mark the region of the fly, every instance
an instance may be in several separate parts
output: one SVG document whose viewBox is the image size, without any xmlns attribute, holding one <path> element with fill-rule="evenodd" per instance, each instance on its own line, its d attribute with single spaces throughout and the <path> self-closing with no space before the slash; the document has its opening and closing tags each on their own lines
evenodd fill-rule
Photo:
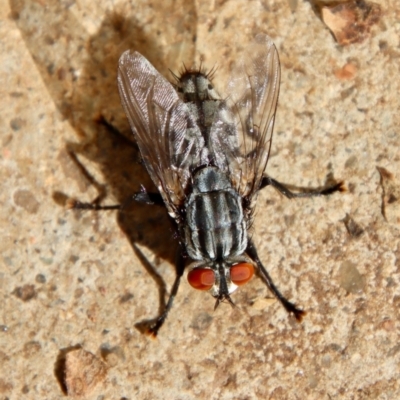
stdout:
<svg viewBox="0 0 400 400">
<path fill-rule="evenodd" d="M 228 85 L 225 100 L 219 97 L 212 84 L 212 72 L 207 74 L 202 70 L 185 69 L 181 75 L 176 77 L 175 87 L 170 83 L 138 52 L 125 51 L 119 60 L 118 85 L 122 103 L 148 172 L 160 193 L 141 192 L 133 196 L 135 200 L 143 203 L 165 205 L 174 225 L 179 242 L 176 268 L 177 274 L 167 303 L 162 313 L 148 328 L 148 333 L 156 337 L 171 308 L 189 258 L 187 279 L 193 288 L 210 292 L 216 300 L 215 307 L 225 301 L 233 305 L 231 294 L 240 286 L 248 282 L 256 272 L 287 311 L 300 321 L 305 313 L 284 297 L 277 288 L 259 258 L 255 247 L 248 232 L 251 225 L 257 194 L 260 190 L 270 185 L 289 198 L 327 195 L 343 189 L 341 182 L 320 190 L 294 193 L 277 181 L 265 174 L 271 143 L 280 83 L 280 65 L 276 47 L 268 36 L 260 33 L 246 50 L 237 63 Z M 76 203 L 75 208 L 111 209 L 106 207 Z"/>
</svg>

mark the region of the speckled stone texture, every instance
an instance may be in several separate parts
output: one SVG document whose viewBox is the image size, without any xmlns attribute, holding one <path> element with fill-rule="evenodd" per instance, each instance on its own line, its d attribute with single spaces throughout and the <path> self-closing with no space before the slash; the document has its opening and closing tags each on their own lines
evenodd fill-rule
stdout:
<svg viewBox="0 0 400 400">
<path fill-rule="evenodd" d="M 400 284 L 399 199 L 387 195 L 378 167 L 388 172 L 396 194 L 400 183 L 400 78 L 400 3 L 396 0 L 377 0 L 384 14 L 365 42 L 340 48 L 308 0 L 221 1 L 178 1 L 1 0 L 0 47 L 1 154 L 0 227 L 0 399 L 59 399 L 66 396 L 62 377 L 66 354 L 81 348 L 106 371 L 93 379 L 98 383 L 85 399 L 400 399 L 399 378 L 400 347 L 399 336 Z M 116 72 L 119 55 L 128 48 L 138 50 L 169 79 L 185 64 L 202 63 L 208 70 L 216 65 L 215 84 L 223 88 L 231 62 L 259 31 L 270 34 L 276 44 L 281 59 L 282 77 L 280 97 L 268 173 L 281 182 L 302 187 L 322 186 L 331 179 L 344 180 L 349 191 L 324 198 L 288 200 L 269 187 L 259 195 L 253 234 L 260 255 L 281 291 L 309 313 L 302 324 L 296 323 L 272 297 L 260 280 L 254 279 L 233 296 L 237 308 L 223 304 L 213 313 L 214 301 L 207 293 L 193 291 L 184 279 L 170 315 L 156 342 L 141 333 L 134 325 L 156 316 L 174 278 L 174 238 L 164 209 L 131 204 L 123 214 L 68 211 L 63 205 L 68 196 L 89 202 L 101 193 L 104 205 L 123 202 L 142 185 L 151 190 L 153 185 L 142 165 L 118 97 Z M 118 129 L 121 135 L 106 129 L 102 118 Z"/>
</svg>

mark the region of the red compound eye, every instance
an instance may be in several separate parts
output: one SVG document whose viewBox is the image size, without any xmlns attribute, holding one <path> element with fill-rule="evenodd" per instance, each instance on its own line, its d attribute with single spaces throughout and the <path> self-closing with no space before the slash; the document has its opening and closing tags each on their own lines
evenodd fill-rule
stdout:
<svg viewBox="0 0 400 400">
<path fill-rule="evenodd" d="M 244 284 L 248 282 L 252 277 L 254 274 L 254 267 L 252 264 L 248 263 L 240 263 L 235 265 L 230 268 L 230 275 L 231 281 L 235 284 L 239 286 Z"/>
<path fill-rule="evenodd" d="M 190 285 L 194 288 L 198 290 L 207 290 L 211 289 L 215 282 L 215 274 L 213 270 L 204 268 L 198 268 L 191 270 L 188 274 L 188 281 Z"/>
</svg>

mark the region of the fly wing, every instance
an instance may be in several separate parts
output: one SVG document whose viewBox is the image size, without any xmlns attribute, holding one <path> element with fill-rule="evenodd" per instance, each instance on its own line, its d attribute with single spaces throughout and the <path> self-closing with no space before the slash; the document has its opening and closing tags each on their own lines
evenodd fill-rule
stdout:
<svg viewBox="0 0 400 400">
<path fill-rule="evenodd" d="M 144 162 L 151 177 L 161 194 L 171 216 L 175 218 L 178 216 L 178 209 L 184 201 L 185 193 L 190 177 L 190 172 L 205 159 L 207 150 L 204 146 L 204 140 L 199 129 L 188 110 L 187 106 L 178 96 L 172 85 L 163 77 L 156 70 L 147 59 L 137 52 L 126 51 L 119 60 L 118 85 L 122 103 L 139 147 Z"/>
<path fill-rule="evenodd" d="M 268 160 L 271 143 L 280 83 L 280 66 L 277 50 L 271 39 L 267 35 L 261 34 L 256 36 L 255 40 L 244 52 L 233 70 L 227 89 L 227 99 L 221 105 L 211 131 L 211 156 L 218 167 L 229 172 L 231 179 L 241 196 L 250 200 L 259 188 Z"/>
</svg>

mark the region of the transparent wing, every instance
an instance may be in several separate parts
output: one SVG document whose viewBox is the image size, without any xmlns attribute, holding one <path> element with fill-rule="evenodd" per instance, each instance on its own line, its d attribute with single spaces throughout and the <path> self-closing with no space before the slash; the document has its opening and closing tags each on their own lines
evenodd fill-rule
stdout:
<svg viewBox="0 0 400 400">
<path fill-rule="evenodd" d="M 119 60 L 118 85 L 123 106 L 127 115 L 145 164 L 150 175 L 162 196 L 170 214 L 174 219 L 178 216 L 177 211 L 184 201 L 186 188 L 189 182 L 191 170 L 207 159 L 207 151 L 204 147 L 204 140 L 198 127 L 189 112 L 186 104 L 182 102 L 171 84 L 157 72 L 147 59 L 137 52 L 126 51 Z"/>
<path fill-rule="evenodd" d="M 227 91 L 227 99 L 221 105 L 211 131 L 211 156 L 217 166 L 223 170 L 228 170 L 234 184 L 241 195 L 249 199 L 257 192 L 268 161 L 271 143 L 280 83 L 280 65 L 277 51 L 271 39 L 267 35 L 259 34 L 251 45 L 246 48 L 232 72 Z"/>
</svg>

